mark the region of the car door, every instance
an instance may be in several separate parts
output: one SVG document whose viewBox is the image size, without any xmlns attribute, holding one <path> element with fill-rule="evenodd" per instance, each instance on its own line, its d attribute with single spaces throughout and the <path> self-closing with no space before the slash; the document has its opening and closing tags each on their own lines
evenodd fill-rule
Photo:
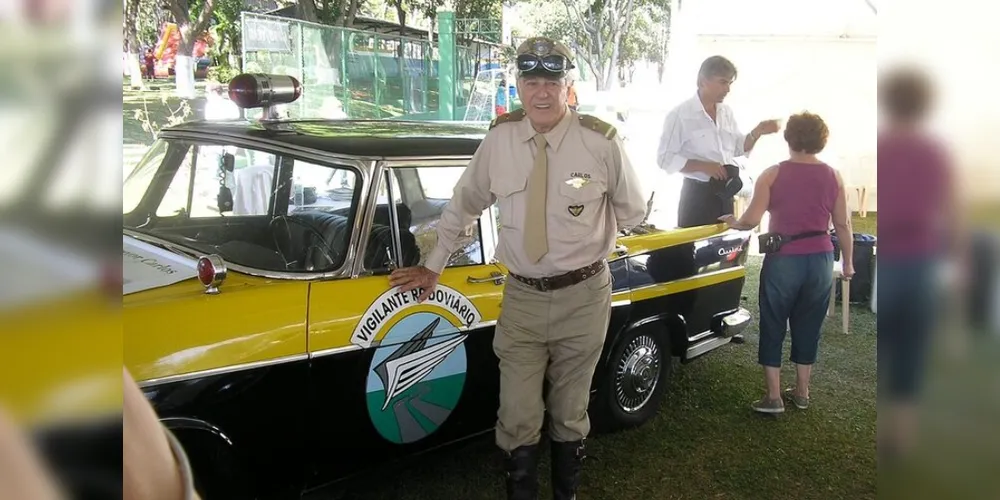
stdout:
<svg viewBox="0 0 1000 500">
<path fill-rule="evenodd" d="M 408 454 L 444 444 L 491 428 L 495 422 L 499 378 L 491 344 L 503 287 L 502 270 L 491 264 L 496 236 L 489 219 L 477 219 L 468 229 L 461 248 L 452 255 L 433 296 L 423 303 L 416 302 L 417 292 L 403 293 L 389 286 L 388 275 L 393 268 L 423 264 L 437 240 L 436 225 L 468 160 L 442 162 L 418 161 L 380 163 L 374 171 L 375 178 L 360 224 L 360 237 L 353 279 L 312 283 L 310 288 L 309 343 L 313 408 L 316 421 L 316 443 L 311 483 L 315 486 Z"/>
</svg>

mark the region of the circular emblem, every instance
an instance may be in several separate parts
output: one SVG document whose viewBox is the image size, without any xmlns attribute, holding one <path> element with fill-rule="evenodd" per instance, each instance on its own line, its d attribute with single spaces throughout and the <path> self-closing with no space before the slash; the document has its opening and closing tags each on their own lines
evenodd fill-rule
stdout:
<svg viewBox="0 0 1000 500">
<path fill-rule="evenodd" d="M 464 386 L 467 368 L 466 350 L 463 344 L 467 336 L 441 315 L 429 312 L 419 312 L 403 318 L 386 333 L 374 354 L 367 378 L 367 407 L 373 426 L 386 439 L 399 445 L 421 440 L 436 431 L 447 419 L 458 403 Z"/>
</svg>

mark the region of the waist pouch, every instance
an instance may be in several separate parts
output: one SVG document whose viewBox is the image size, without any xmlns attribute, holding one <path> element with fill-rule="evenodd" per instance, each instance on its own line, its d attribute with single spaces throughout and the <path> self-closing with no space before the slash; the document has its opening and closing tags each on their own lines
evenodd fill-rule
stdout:
<svg viewBox="0 0 1000 500">
<path fill-rule="evenodd" d="M 823 235 L 828 235 L 829 231 L 812 231 L 789 235 L 784 235 L 777 233 L 765 233 L 758 236 L 759 246 L 760 253 L 776 253 L 787 243 L 796 240 Z"/>
</svg>

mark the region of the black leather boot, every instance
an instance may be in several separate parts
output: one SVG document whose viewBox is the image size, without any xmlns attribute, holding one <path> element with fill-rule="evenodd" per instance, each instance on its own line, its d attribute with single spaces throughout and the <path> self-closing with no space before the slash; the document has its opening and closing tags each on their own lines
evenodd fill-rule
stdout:
<svg viewBox="0 0 1000 500">
<path fill-rule="evenodd" d="M 505 454 L 504 465 L 506 480 L 508 500 L 537 500 L 538 494 L 538 478 L 537 474 L 538 452 L 538 444 L 523 446 Z"/>
<path fill-rule="evenodd" d="M 553 500 L 575 500 L 580 480 L 583 460 L 585 456 L 585 440 L 573 442 L 551 442 L 551 461 Z"/>
</svg>

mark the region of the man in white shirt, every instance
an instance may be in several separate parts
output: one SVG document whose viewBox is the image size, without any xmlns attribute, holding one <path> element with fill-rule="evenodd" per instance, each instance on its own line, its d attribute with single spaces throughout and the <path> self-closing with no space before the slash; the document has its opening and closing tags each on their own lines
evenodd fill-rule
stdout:
<svg viewBox="0 0 1000 500">
<path fill-rule="evenodd" d="M 723 165 L 735 165 L 734 159 L 749 153 L 762 135 L 776 133 L 780 128 L 777 120 L 766 120 L 759 123 L 751 132 L 744 134 L 739 130 L 731 108 L 723 103 L 737 74 L 734 64 L 722 56 L 711 56 L 703 62 L 698 74 L 696 95 L 678 105 L 666 117 L 657 155 L 658 165 L 669 174 L 681 173 L 685 177 L 680 198 L 678 217 L 678 227 L 692 227 L 717 223 L 720 216 L 733 213 L 733 197 L 719 194 L 722 182 L 710 182 L 713 178 L 723 182 L 729 176 Z"/>
</svg>

